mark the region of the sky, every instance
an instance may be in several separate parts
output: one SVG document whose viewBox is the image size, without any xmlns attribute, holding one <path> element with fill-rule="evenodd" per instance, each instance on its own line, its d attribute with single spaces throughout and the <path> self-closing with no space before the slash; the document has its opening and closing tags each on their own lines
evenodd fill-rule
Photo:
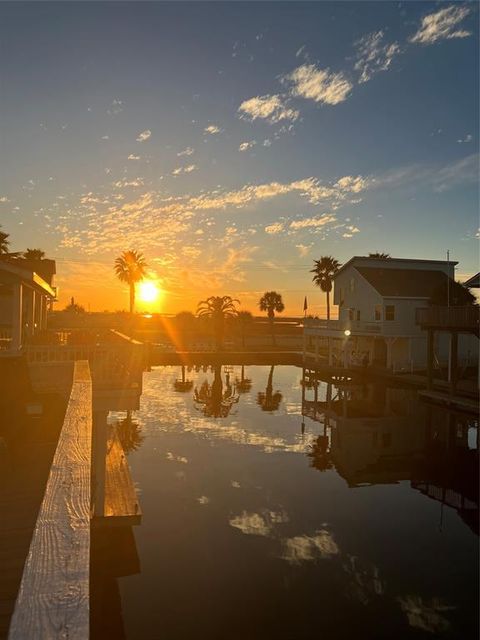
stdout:
<svg viewBox="0 0 480 640">
<path fill-rule="evenodd" d="M 304 295 L 308 295 L 309 313 L 324 314 L 325 296 L 312 285 L 309 270 L 321 255 L 332 255 L 343 263 L 353 256 L 379 250 L 403 258 L 445 259 L 447 248 L 461 278 L 478 270 L 478 58 L 478 5 L 466 2 L 194 2 L 0 2 L 0 225 L 10 234 L 11 250 L 39 247 L 57 261 L 58 309 L 72 297 L 90 311 L 128 308 L 128 290 L 113 275 L 113 260 L 126 248 L 143 252 L 162 297 L 144 310 L 172 313 L 196 309 L 198 301 L 212 295 L 230 295 L 240 300 L 242 309 L 255 310 L 259 298 L 266 289 L 282 293 L 288 315 L 302 315 Z"/>
</svg>

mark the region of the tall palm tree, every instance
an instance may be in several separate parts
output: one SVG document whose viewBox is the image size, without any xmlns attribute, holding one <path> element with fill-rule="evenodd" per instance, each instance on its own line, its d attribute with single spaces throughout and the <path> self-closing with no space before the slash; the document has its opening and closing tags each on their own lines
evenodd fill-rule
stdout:
<svg viewBox="0 0 480 640">
<path fill-rule="evenodd" d="M 204 300 L 199 302 L 197 309 L 197 316 L 211 320 L 213 325 L 217 350 L 221 350 L 223 346 L 223 340 L 225 328 L 225 320 L 228 318 L 234 318 L 237 314 L 236 304 L 239 304 L 239 300 L 231 298 L 230 296 L 212 296 Z"/>
<path fill-rule="evenodd" d="M 144 256 L 141 253 L 134 250 L 124 251 L 115 261 L 114 269 L 119 280 L 128 284 L 130 289 L 130 313 L 133 313 L 135 304 L 135 287 L 136 283 L 144 279 L 146 274 L 147 266 Z"/>
<path fill-rule="evenodd" d="M 369 253 L 368 256 L 369 258 L 378 259 L 389 259 L 391 258 L 390 254 L 386 253 L 378 252 L 372 252 L 374 253 Z"/>
<path fill-rule="evenodd" d="M 323 256 L 318 260 L 314 260 L 314 267 L 310 272 L 314 274 L 312 280 L 322 291 L 326 293 L 327 309 L 327 320 L 330 320 L 330 294 L 333 284 L 333 277 L 340 267 L 341 265 L 336 259 L 331 256 Z"/>
<path fill-rule="evenodd" d="M 23 254 L 23 258 L 24 258 L 28 260 L 43 260 L 45 257 L 45 252 L 42 250 L 38 248 L 34 248 L 34 249 L 27 248 L 27 249 Z"/>
<path fill-rule="evenodd" d="M 253 316 L 251 312 L 247 311 L 239 311 L 236 318 L 241 336 L 242 348 L 245 348 L 245 336 L 247 327 L 253 323 Z"/>
<path fill-rule="evenodd" d="M 266 311 L 270 324 L 272 339 L 272 344 L 275 345 L 276 343 L 274 329 L 275 312 L 280 313 L 284 310 L 285 307 L 281 295 L 275 291 L 264 292 L 258 304 L 261 311 Z"/>
</svg>

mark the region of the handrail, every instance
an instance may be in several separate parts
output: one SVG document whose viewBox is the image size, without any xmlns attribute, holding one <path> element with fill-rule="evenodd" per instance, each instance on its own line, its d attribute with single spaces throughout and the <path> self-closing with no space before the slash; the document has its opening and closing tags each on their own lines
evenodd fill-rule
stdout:
<svg viewBox="0 0 480 640">
<path fill-rule="evenodd" d="M 63 424 L 29 550 L 8 636 L 9 640 L 39 639 L 67 637 L 71 640 L 86 640 L 89 636 L 89 586 L 90 540 L 91 454 L 92 428 L 92 385 L 88 361 L 76 361 L 74 365 L 73 383 Z"/>
</svg>

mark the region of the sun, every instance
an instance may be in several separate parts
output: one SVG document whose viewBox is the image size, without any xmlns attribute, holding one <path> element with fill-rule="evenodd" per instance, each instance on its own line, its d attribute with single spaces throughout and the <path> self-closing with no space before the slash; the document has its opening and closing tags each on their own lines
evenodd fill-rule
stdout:
<svg viewBox="0 0 480 640">
<path fill-rule="evenodd" d="M 147 303 L 151 303 L 156 301 L 159 297 L 160 293 L 159 289 L 155 283 L 156 282 L 145 280 L 147 281 L 142 281 L 139 285 L 138 296 L 140 301 Z"/>
</svg>

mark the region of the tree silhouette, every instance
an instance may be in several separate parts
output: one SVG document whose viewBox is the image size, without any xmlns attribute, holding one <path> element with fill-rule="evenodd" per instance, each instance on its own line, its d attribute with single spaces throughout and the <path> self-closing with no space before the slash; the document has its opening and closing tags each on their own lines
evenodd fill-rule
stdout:
<svg viewBox="0 0 480 640">
<path fill-rule="evenodd" d="M 84 313 L 85 311 L 84 307 L 75 303 L 74 298 L 72 296 L 70 302 L 64 309 L 65 312 L 78 314 L 79 313 Z"/>
<path fill-rule="evenodd" d="M 140 424 L 132 419 L 132 414 L 129 409 L 125 418 L 117 421 L 116 427 L 118 436 L 121 444 L 126 454 L 127 453 L 137 450 L 142 443 L 145 437 L 141 432 Z"/>
<path fill-rule="evenodd" d="M 247 311 L 238 311 L 236 318 L 236 324 L 238 325 L 239 331 L 241 336 L 242 348 L 245 348 L 245 337 L 246 331 L 249 325 L 253 324 L 253 316 L 251 312 Z"/>
<path fill-rule="evenodd" d="M 223 340 L 225 328 L 225 320 L 228 318 L 234 318 L 238 314 L 235 305 L 240 303 L 237 299 L 233 299 L 229 296 L 212 296 L 204 300 L 199 302 L 197 310 L 197 316 L 212 321 L 217 350 L 223 349 Z"/>
<path fill-rule="evenodd" d="M 241 375 L 240 379 L 236 378 L 236 386 L 237 392 L 241 394 L 249 392 L 252 386 L 252 380 L 245 377 L 245 367 L 243 364 L 241 367 Z"/>
<path fill-rule="evenodd" d="M 45 252 L 42 250 L 38 248 L 34 248 L 34 249 L 27 248 L 27 249 L 23 254 L 23 258 L 27 259 L 28 260 L 41 260 L 45 258 Z"/>
<path fill-rule="evenodd" d="M 0 230 L 0 255 L 4 255 L 8 254 L 9 246 L 10 243 L 9 238 L 9 234 L 4 232 Z"/>
<path fill-rule="evenodd" d="M 369 253 L 368 256 L 369 258 L 378 259 L 391 259 L 391 258 L 390 254 L 386 253 L 378 252 L 372 252 L 374 253 Z"/>
<path fill-rule="evenodd" d="M 448 303 L 452 306 L 465 306 L 476 305 L 477 303 L 475 296 L 471 293 L 469 289 L 460 283 L 446 277 L 445 280 L 433 291 L 429 301 L 430 305 L 446 306 Z"/>
<path fill-rule="evenodd" d="M 182 376 L 181 380 L 177 379 L 174 383 L 174 387 L 175 391 L 180 392 L 186 392 L 192 389 L 193 385 L 193 381 L 186 379 L 185 365 L 181 365 L 181 370 Z"/>
<path fill-rule="evenodd" d="M 273 392 L 273 380 L 274 366 L 271 366 L 268 379 L 266 388 L 265 393 L 259 391 L 257 398 L 257 404 L 261 407 L 262 411 L 270 412 L 278 410 L 281 401 L 283 396 L 279 391 Z"/>
<path fill-rule="evenodd" d="M 331 256 L 323 256 L 318 260 L 314 260 L 314 267 L 310 272 L 314 274 L 312 280 L 322 291 L 326 293 L 327 309 L 327 320 L 330 320 L 330 294 L 333 284 L 333 278 L 335 274 L 341 266 L 337 260 Z"/>
<path fill-rule="evenodd" d="M 280 313 L 284 310 L 285 307 L 281 295 L 275 291 L 264 292 L 258 304 L 261 311 L 266 311 L 269 320 L 273 345 L 276 344 L 274 329 L 275 312 Z"/>
<path fill-rule="evenodd" d="M 115 261 L 114 268 L 116 274 L 120 281 L 128 284 L 130 291 L 130 313 L 133 313 L 135 304 L 135 287 L 136 283 L 144 279 L 146 273 L 147 265 L 143 254 L 134 250 L 124 251 Z"/>
</svg>

